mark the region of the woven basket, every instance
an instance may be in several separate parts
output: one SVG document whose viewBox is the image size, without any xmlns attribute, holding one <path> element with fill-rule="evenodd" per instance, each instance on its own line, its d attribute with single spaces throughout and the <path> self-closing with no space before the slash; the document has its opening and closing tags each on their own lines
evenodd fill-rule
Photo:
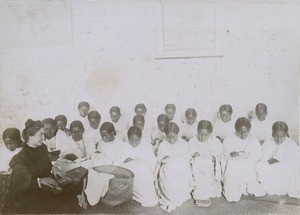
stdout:
<svg viewBox="0 0 300 215">
<path fill-rule="evenodd" d="M 110 179 L 108 191 L 107 192 L 103 198 L 101 198 L 100 202 L 108 206 L 112 207 L 129 201 L 132 199 L 133 193 L 134 174 L 129 170 L 125 168 L 117 166 L 109 165 L 105 165 L 96 167 L 93 168 L 96 172 L 101 173 L 106 173 L 114 175 L 114 178 Z"/>
</svg>

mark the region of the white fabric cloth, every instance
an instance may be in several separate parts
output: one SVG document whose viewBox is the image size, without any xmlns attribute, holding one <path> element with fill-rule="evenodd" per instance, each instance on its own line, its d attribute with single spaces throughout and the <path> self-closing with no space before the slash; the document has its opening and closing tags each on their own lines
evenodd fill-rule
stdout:
<svg viewBox="0 0 300 215">
<path fill-rule="evenodd" d="M 8 171 L 10 169 L 9 164 L 9 163 L 14 156 L 19 153 L 22 149 L 21 147 L 18 148 L 13 151 L 8 150 L 5 146 L 6 145 L 1 145 L 0 150 L 0 157 L 1 161 L 0 162 L 0 171 Z"/>
<path fill-rule="evenodd" d="M 265 142 L 262 147 L 262 157 L 261 162 L 258 163 L 257 168 L 259 179 L 262 183 L 268 195 L 288 195 L 291 197 L 300 198 L 300 177 L 299 148 L 296 142 L 291 139 L 287 137 L 286 138 L 283 143 L 279 144 L 275 142 L 274 137 Z M 279 162 L 271 164 L 267 163 L 270 158 L 277 159 Z"/>
<path fill-rule="evenodd" d="M 96 205 L 105 194 L 107 193 L 109 185 L 109 180 L 115 177 L 113 176 L 115 175 L 104 173 L 99 173 L 92 169 L 89 169 L 89 172 L 87 178 L 87 185 L 84 191 L 87 197 L 88 203 L 92 206 Z"/>
<path fill-rule="evenodd" d="M 233 135 L 235 132 L 235 122 L 232 118 L 229 122 L 225 123 L 220 119 L 216 121 L 213 128 L 213 134 L 216 136 L 221 138 L 221 140 L 223 140 L 227 137 Z"/>
<path fill-rule="evenodd" d="M 97 146 L 99 144 L 101 137 L 99 129 L 100 128 L 96 129 L 91 128 L 93 127 L 88 127 L 85 131 L 84 133 L 86 137 L 92 140 L 93 140 L 93 141 L 96 145 Z"/>
<path fill-rule="evenodd" d="M 272 124 L 273 124 L 268 118 L 263 121 L 260 121 L 256 118 L 251 121 L 251 132 L 253 136 L 254 136 L 260 141 L 264 140 L 265 141 L 270 139 L 271 137 L 272 139 Z"/>
<path fill-rule="evenodd" d="M 150 144 L 144 144 L 140 143 L 137 147 L 133 147 L 128 143 L 126 143 L 120 148 L 118 157 L 120 162 L 119 165 L 126 168 L 130 170 L 134 173 L 133 199 L 138 202 L 145 207 L 151 207 L 157 205 L 158 201 L 154 185 L 154 172 L 156 161 L 152 148 Z M 127 158 L 131 158 L 132 160 L 128 162 L 124 162 Z"/>
<path fill-rule="evenodd" d="M 256 196 L 261 196 L 265 195 L 263 187 L 258 181 L 256 169 L 256 164 L 260 159 L 262 151 L 261 150 L 261 146 L 258 140 L 250 134 L 249 134 L 247 138 L 243 140 L 235 134 L 224 139 L 224 150 L 225 154 L 223 162 L 224 172 L 224 185 L 223 192 L 225 197 L 229 202 L 234 201 L 236 202 L 240 200 L 242 194 L 252 194 Z M 231 157 L 230 153 L 235 151 L 240 154 L 236 157 Z"/>
<path fill-rule="evenodd" d="M 112 165 L 117 164 L 119 160 L 118 156 L 117 156 L 121 147 L 125 144 L 121 139 L 116 136 L 114 140 L 108 143 L 104 142 L 101 138 L 96 151 L 92 156 L 92 159 L 94 166 L 107 165 Z"/>
<path fill-rule="evenodd" d="M 155 184 L 158 196 L 158 200 L 161 208 L 166 211 L 170 212 L 180 206 L 186 201 L 191 198 L 190 193 L 192 189 L 192 180 L 191 169 L 189 161 L 189 148 L 187 143 L 180 139 L 174 144 L 171 144 L 164 140 L 160 145 L 158 149 L 158 162 L 156 168 L 156 176 Z"/>
<path fill-rule="evenodd" d="M 107 120 L 111 122 L 112 122 L 115 128 L 116 132 L 120 139 L 121 138 L 123 140 L 125 139 L 127 135 L 127 131 L 129 127 L 130 124 L 128 118 L 125 114 L 121 114 L 120 119 L 115 123 L 114 121 L 113 123 L 111 119 Z"/>
<path fill-rule="evenodd" d="M 223 152 L 223 148 L 222 144 L 219 139 L 210 134 L 208 139 L 204 142 L 200 142 L 197 137 L 192 138 L 189 142 L 191 157 L 192 170 L 195 187 L 192 194 L 195 200 L 206 200 L 210 198 L 220 197 L 222 192 L 221 179 L 221 174 L 220 161 Z M 213 155 L 216 158 L 214 163 L 212 159 Z M 193 157 L 196 152 L 200 156 Z"/>
</svg>

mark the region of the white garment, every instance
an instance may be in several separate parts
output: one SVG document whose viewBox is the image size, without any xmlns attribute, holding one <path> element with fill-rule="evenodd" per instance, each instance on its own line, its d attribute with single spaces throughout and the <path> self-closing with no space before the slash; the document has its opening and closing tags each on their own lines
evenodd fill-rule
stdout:
<svg viewBox="0 0 300 215">
<path fill-rule="evenodd" d="M 14 156 L 19 153 L 22 149 L 21 147 L 18 148 L 13 151 L 8 150 L 5 146 L 6 145 L 2 145 L 0 148 L 0 160 L 1 158 L 0 165 L 0 171 L 8 171 L 10 169 L 9 164 L 9 163 Z"/>
<path fill-rule="evenodd" d="M 119 137 L 120 138 L 123 140 L 125 139 L 127 135 L 127 131 L 129 127 L 130 124 L 126 115 L 122 114 L 120 117 L 120 118 L 117 122 L 113 122 L 112 121 L 110 118 L 109 121 L 113 123 L 114 126 L 117 134 Z"/>
<path fill-rule="evenodd" d="M 188 138 L 189 139 L 196 136 L 197 132 L 197 127 L 198 123 L 196 120 L 195 123 L 191 125 L 190 125 L 186 122 L 182 123 L 180 127 L 180 130 L 181 136 L 184 136 Z"/>
<path fill-rule="evenodd" d="M 103 196 L 107 193 L 109 186 L 109 180 L 115 177 L 113 176 L 115 175 L 104 173 L 99 173 L 97 172 L 91 168 L 89 171 L 87 178 L 87 185 L 84 191 L 87 197 L 87 199 L 90 205 L 93 206 L 97 204 Z"/>
<path fill-rule="evenodd" d="M 99 129 L 93 129 L 92 127 L 88 127 L 85 131 L 84 133 L 86 137 L 87 137 L 92 140 L 93 140 L 93 141 L 96 145 L 97 146 L 99 144 L 101 137 Z"/>
<path fill-rule="evenodd" d="M 235 132 L 235 122 L 232 118 L 229 122 L 225 123 L 220 119 L 216 121 L 213 128 L 213 133 L 216 137 L 220 137 L 222 141 L 223 140 L 227 137 L 233 135 Z"/>
<path fill-rule="evenodd" d="M 130 170 L 134 173 L 133 199 L 138 202 L 145 207 L 151 207 L 157 205 L 158 201 L 154 185 L 154 172 L 156 161 L 152 148 L 150 144 L 144 144 L 140 143 L 136 148 L 132 147 L 129 143 L 125 143 L 121 148 L 118 156 L 120 160 L 119 165 L 126 168 Z M 128 162 L 124 162 L 127 158 L 131 158 L 132 160 Z"/>
<path fill-rule="evenodd" d="M 186 201 L 191 198 L 190 193 L 192 189 L 192 180 L 191 169 L 189 161 L 189 148 L 187 143 L 180 139 L 174 144 L 171 144 L 164 140 L 160 145 L 158 149 L 158 162 L 156 168 L 157 177 L 155 181 L 155 184 L 159 200 L 158 200 L 160 205 L 162 209 L 169 212 L 179 207 Z"/>
<path fill-rule="evenodd" d="M 261 156 L 261 146 L 258 140 L 250 134 L 243 140 L 235 134 L 224 139 L 224 150 L 225 154 L 223 162 L 224 172 L 224 187 L 223 193 L 228 202 L 234 201 L 236 202 L 240 200 L 242 194 L 252 194 L 256 196 L 261 196 L 265 195 L 263 187 L 258 181 L 256 170 L 256 163 L 260 160 Z M 235 151 L 239 153 L 238 157 L 231 157 L 230 153 Z"/>
<path fill-rule="evenodd" d="M 260 121 L 256 118 L 251 121 L 251 131 L 252 135 L 256 137 L 259 141 L 264 140 L 264 141 L 269 140 L 272 136 L 272 122 L 268 119 L 263 120 L 265 121 Z"/>
<path fill-rule="evenodd" d="M 155 152 L 155 156 L 157 154 L 157 150 L 159 146 L 160 143 L 164 140 L 165 140 L 166 136 L 166 134 L 159 129 L 157 125 L 152 132 L 151 137 L 151 143 L 153 147 L 153 151 Z"/>
<path fill-rule="evenodd" d="M 195 200 L 206 200 L 210 198 L 220 197 L 222 192 L 221 179 L 220 159 L 221 159 L 223 151 L 223 146 L 219 139 L 210 134 L 208 139 L 204 142 L 200 142 L 197 137 L 192 138 L 189 142 L 191 156 L 191 160 L 193 177 L 195 183 L 195 187 L 192 194 Z M 196 152 L 200 156 L 193 157 Z M 212 156 L 216 157 L 215 158 L 215 162 L 212 161 Z"/>
<path fill-rule="evenodd" d="M 42 140 L 44 141 L 42 142 L 46 145 L 49 152 L 56 150 L 60 150 L 64 147 L 63 146 L 67 140 L 68 137 L 64 131 L 60 130 L 58 130 L 56 134 L 53 138 L 49 139 Z"/>
<path fill-rule="evenodd" d="M 92 156 L 92 160 L 94 164 L 94 166 L 105 165 L 111 165 L 115 164 L 115 166 L 118 162 L 118 158 L 117 156 L 121 147 L 125 144 L 123 141 L 116 136 L 114 140 L 108 143 L 104 142 L 101 138 L 96 151 Z"/>
<path fill-rule="evenodd" d="M 66 139 L 66 141 L 61 149 L 61 152 L 60 157 L 62 157 L 66 155 L 67 154 L 73 154 L 77 156 L 77 158 L 81 158 L 85 157 L 89 159 L 93 153 L 94 153 L 96 148 L 96 144 L 93 140 L 88 137 L 84 135 L 83 134 L 83 139 L 79 141 L 74 141 L 72 137 L 71 136 Z"/>
<path fill-rule="evenodd" d="M 300 177 L 299 148 L 296 142 L 291 139 L 287 137 L 286 138 L 283 143 L 279 144 L 275 142 L 274 137 L 265 142 L 262 147 L 262 157 L 261 162 L 258 163 L 257 168 L 259 179 L 263 184 L 268 195 L 285 195 L 287 194 L 291 197 L 300 198 Z M 271 164 L 267 163 L 270 158 L 277 159 L 279 162 Z"/>
</svg>

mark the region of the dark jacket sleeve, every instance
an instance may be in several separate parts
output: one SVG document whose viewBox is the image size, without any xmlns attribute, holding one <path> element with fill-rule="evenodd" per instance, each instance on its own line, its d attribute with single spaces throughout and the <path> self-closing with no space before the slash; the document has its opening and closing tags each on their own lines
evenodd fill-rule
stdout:
<svg viewBox="0 0 300 215">
<path fill-rule="evenodd" d="M 27 191 L 39 188 L 38 183 L 36 178 L 34 178 L 28 168 L 22 160 L 18 157 L 14 157 L 11 161 L 10 164 L 12 171 L 12 177 L 11 181 L 12 185 L 12 189 L 14 193 L 20 193 L 27 192 Z"/>
</svg>

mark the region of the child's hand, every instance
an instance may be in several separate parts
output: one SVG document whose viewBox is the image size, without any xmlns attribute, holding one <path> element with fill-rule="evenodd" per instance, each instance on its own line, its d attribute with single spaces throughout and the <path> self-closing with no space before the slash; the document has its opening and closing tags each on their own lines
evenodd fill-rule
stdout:
<svg viewBox="0 0 300 215">
<path fill-rule="evenodd" d="M 129 162 L 133 160 L 132 158 L 128 158 L 126 159 L 125 159 L 124 163 L 125 163 Z"/>
<path fill-rule="evenodd" d="M 66 128 L 65 131 L 66 135 L 69 137 L 71 134 L 70 130 Z"/>
<path fill-rule="evenodd" d="M 200 156 L 201 155 L 197 152 L 196 151 L 193 155 L 193 158 Z"/>
<path fill-rule="evenodd" d="M 268 161 L 269 164 L 273 164 L 279 162 L 277 159 L 272 158 L 271 157 Z"/>
<path fill-rule="evenodd" d="M 238 152 L 234 151 L 230 153 L 230 156 L 233 157 L 237 157 L 239 155 Z"/>
</svg>

